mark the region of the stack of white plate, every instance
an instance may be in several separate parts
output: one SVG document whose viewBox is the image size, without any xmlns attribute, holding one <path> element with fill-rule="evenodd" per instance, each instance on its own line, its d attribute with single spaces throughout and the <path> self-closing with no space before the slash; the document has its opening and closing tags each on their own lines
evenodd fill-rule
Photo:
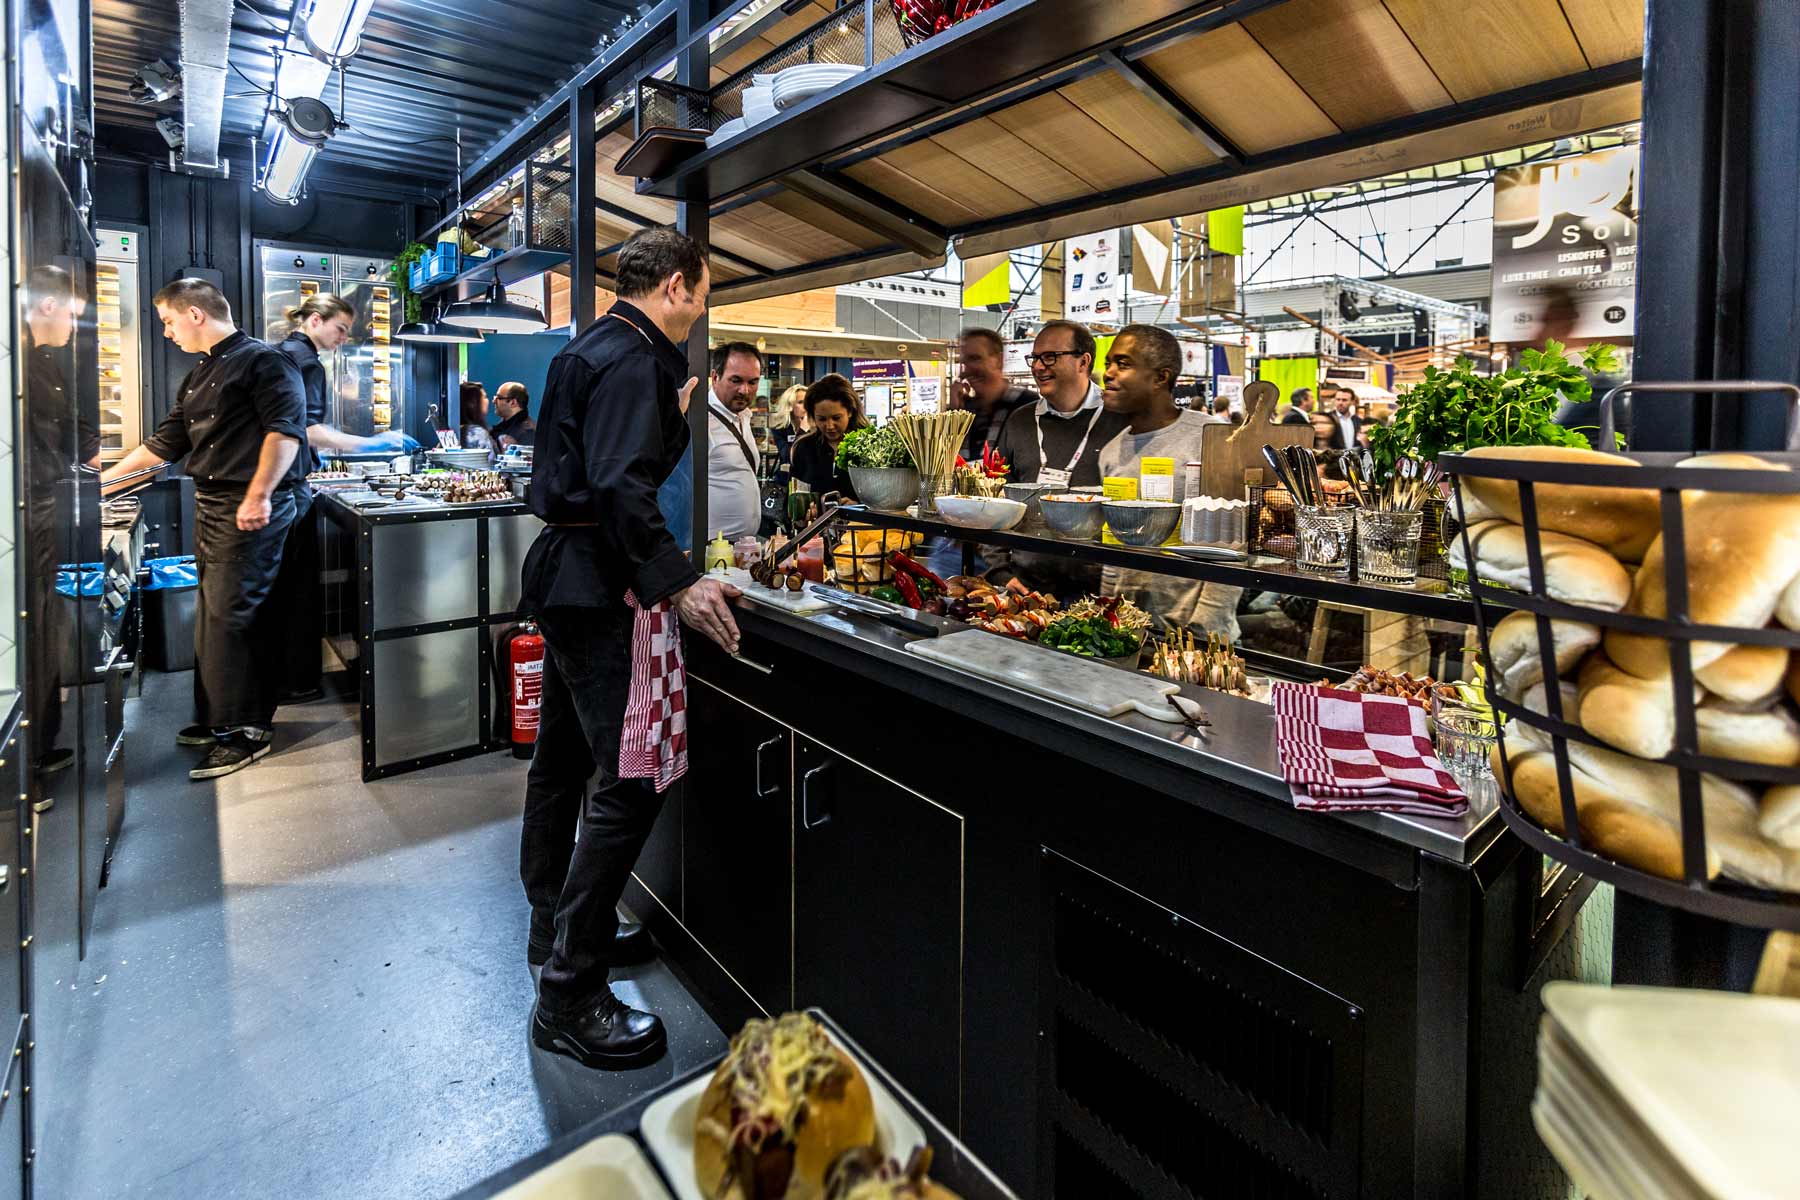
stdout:
<svg viewBox="0 0 1800 1200">
<path fill-rule="evenodd" d="M 476 470 L 485 469 L 489 466 L 489 452 L 484 449 L 441 450 L 429 451 L 428 457 L 435 464 L 448 469 Z"/>
<path fill-rule="evenodd" d="M 731 119 L 723 123 L 707 138 L 706 143 L 708 147 L 718 145 L 744 131 L 747 127 L 746 118 L 740 117 Z"/>
<path fill-rule="evenodd" d="M 784 110 L 797 105 L 809 98 L 839 85 L 863 71 L 861 66 L 833 64 L 809 64 L 786 69 L 776 75 L 773 87 L 774 107 Z"/>
<path fill-rule="evenodd" d="M 742 119 L 747 127 L 756 125 L 773 117 L 776 111 L 772 84 L 763 84 L 759 83 L 744 90 L 741 94 L 741 101 L 743 112 Z M 765 77 L 757 76 L 759 80 Z"/>
<path fill-rule="evenodd" d="M 1800 1135 L 1800 999 L 1659 988 L 1607 988 L 1558 982 L 1546 986 L 1539 1050 L 1540 1077 L 1532 1115 L 1541 1137 L 1581 1190 L 1596 1200 L 1746 1200 L 1797 1195 L 1793 1148 Z"/>
</svg>

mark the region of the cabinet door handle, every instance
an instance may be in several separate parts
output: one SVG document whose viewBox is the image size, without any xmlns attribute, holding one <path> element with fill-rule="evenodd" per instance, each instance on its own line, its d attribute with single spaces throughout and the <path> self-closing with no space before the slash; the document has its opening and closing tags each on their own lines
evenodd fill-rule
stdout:
<svg viewBox="0 0 1800 1200">
<path fill-rule="evenodd" d="M 828 810 L 815 820 L 812 816 L 811 789 L 813 778 L 828 769 L 830 764 L 823 764 L 809 770 L 803 775 L 801 786 L 801 817 L 804 830 L 813 830 L 830 822 L 831 814 Z"/>
<path fill-rule="evenodd" d="M 776 794 L 780 789 L 779 783 L 771 787 L 764 787 L 764 755 L 771 748 L 782 744 L 785 740 L 785 735 L 778 735 L 760 744 L 755 753 L 755 793 L 758 798 L 764 798 Z"/>
</svg>

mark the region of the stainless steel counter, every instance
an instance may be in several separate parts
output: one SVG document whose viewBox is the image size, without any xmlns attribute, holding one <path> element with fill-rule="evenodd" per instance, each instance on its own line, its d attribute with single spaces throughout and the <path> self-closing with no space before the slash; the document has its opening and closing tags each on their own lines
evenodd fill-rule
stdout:
<svg viewBox="0 0 1800 1200">
<path fill-rule="evenodd" d="M 1270 706 L 1187 685 L 1180 692 L 1204 706 L 1212 724 L 1205 734 L 1135 714 L 1109 719 L 986 679 L 957 672 L 907 652 L 904 646 L 919 637 L 847 611 L 797 617 L 745 599 L 736 602 L 740 624 L 802 651 L 837 661 L 845 652 L 867 656 L 978 697 L 983 704 L 1004 706 L 1042 721 L 1047 737 L 1056 726 L 1099 735 L 1121 747 L 1196 771 L 1197 775 L 1226 782 L 1265 797 L 1294 820 L 1344 823 L 1365 829 L 1391 841 L 1459 863 L 1470 862 L 1503 828 L 1491 790 L 1471 798 L 1470 812 L 1463 817 L 1443 820 L 1386 813 L 1326 814 L 1295 811 L 1280 770 L 1275 741 L 1275 718 Z M 946 631 L 964 628 L 959 622 L 944 621 Z"/>
</svg>

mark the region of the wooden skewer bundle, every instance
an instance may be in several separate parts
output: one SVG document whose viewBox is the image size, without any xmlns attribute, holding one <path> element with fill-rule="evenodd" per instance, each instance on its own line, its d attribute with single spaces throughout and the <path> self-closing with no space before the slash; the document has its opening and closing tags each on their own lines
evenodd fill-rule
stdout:
<svg viewBox="0 0 1800 1200">
<path fill-rule="evenodd" d="M 947 476 L 974 420 L 973 412 L 963 409 L 929 414 L 903 414 L 894 416 L 891 421 L 904 441 L 918 471 L 925 476 Z"/>
</svg>

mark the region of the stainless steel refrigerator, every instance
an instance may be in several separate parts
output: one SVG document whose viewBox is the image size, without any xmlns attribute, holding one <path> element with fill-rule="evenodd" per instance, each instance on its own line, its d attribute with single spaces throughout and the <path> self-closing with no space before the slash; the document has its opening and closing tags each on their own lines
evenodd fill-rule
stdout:
<svg viewBox="0 0 1800 1200">
<path fill-rule="evenodd" d="M 134 231 L 103 228 L 97 229 L 98 253 L 95 306 L 98 344 L 101 456 L 105 463 L 116 462 L 143 440 L 144 301 L 139 260 L 142 237 Z"/>
<path fill-rule="evenodd" d="M 388 276 L 390 260 L 378 256 L 346 254 L 258 241 L 256 289 L 257 335 L 276 343 L 290 331 L 285 312 L 310 295 L 333 292 L 349 302 L 355 310 L 352 337 L 338 352 L 321 356 L 329 378 L 330 394 L 328 412 L 331 423 L 348 433 L 362 436 L 406 426 L 402 345 L 391 336 L 403 319 L 401 295 Z"/>
</svg>

